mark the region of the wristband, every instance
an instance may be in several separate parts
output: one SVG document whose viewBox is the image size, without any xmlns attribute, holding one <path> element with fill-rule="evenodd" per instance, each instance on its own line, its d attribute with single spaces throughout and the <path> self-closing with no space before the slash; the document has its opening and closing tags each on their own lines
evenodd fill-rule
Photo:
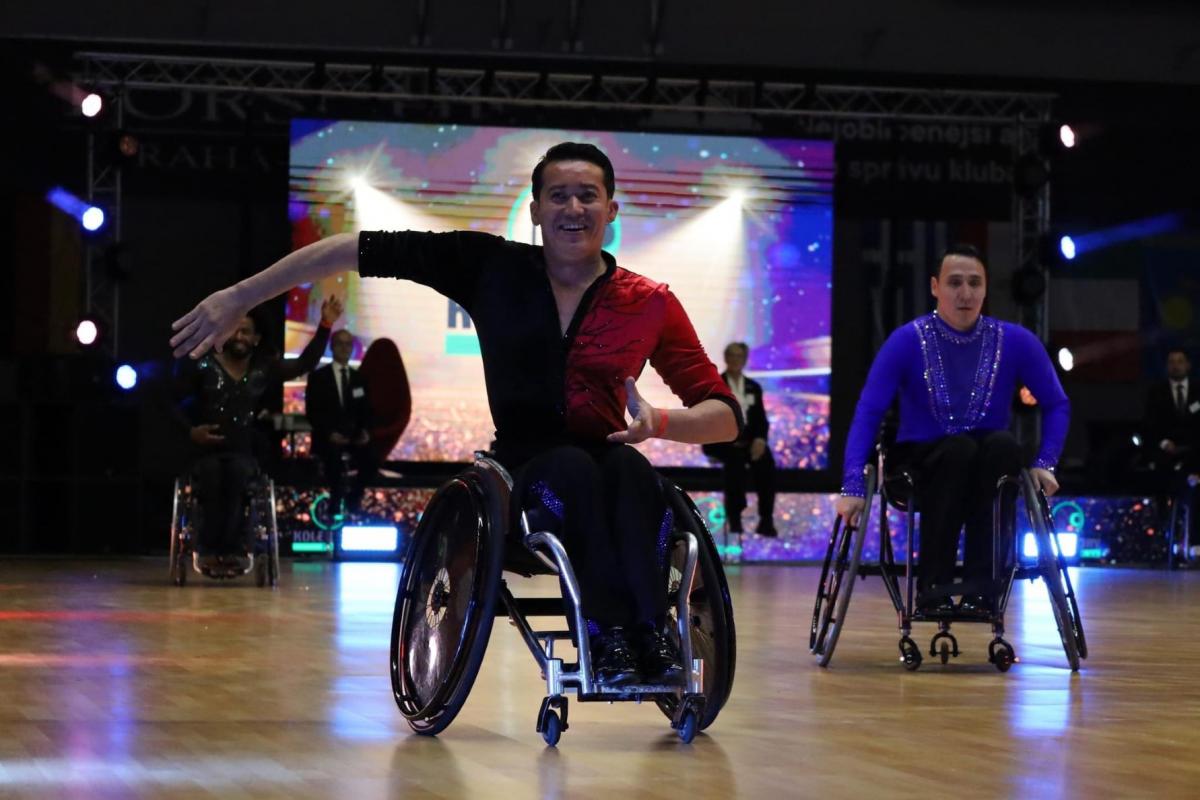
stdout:
<svg viewBox="0 0 1200 800">
<path fill-rule="evenodd" d="M 321 328 L 330 329 L 332 326 L 332 322 L 329 322 L 322 318 L 319 323 L 318 327 Z"/>
<path fill-rule="evenodd" d="M 667 427 L 669 415 L 666 410 L 659 409 L 658 413 L 660 417 L 658 425 L 654 435 L 655 438 L 663 438 Z"/>
</svg>

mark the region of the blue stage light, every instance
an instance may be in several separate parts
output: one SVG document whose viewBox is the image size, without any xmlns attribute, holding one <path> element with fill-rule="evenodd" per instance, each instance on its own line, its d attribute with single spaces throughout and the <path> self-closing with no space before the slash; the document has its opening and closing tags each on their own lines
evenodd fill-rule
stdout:
<svg viewBox="0 0 1200 800">
<path fill-rule="evenodd" d="M 94 206 L 88 206 L 83 212 L 80 218 L 81 224 L 86 230 L 94 232 L 100 229 L 105 224 L 105 214 L 101 208 Z"/>
<path fill-rule="evenodd" d="M 1059 249 L 1063 257 L 1067 260 L 1073 260 L 1076 256 L 1077 251 L 1075 242 L 1072 237 L 1063 235 L 1059 241 Z"/>
<path fill-rule="evenodd" d="M 137 385 L 138 375 L 136 369 L 128 364 L 122 364 L 115 370 L 115 381 L 120 388 L 126 391 L 132 390 Z"/>
</svg>

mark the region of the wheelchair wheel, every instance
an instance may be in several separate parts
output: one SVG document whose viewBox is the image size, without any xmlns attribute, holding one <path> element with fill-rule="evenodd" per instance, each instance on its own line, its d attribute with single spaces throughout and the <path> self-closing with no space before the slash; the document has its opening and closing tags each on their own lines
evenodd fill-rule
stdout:
<svg viewBox="0 0 1200 800">
<path fill-rule="evenodd" d="M 1028 515 L 1033 525 L 1038 551 L 1038 571 L 1049 592 L 1050 603 L 1063 647 L 1071 671 L 1079 671 L 1081 654 L 1080 642 L 1084 642 L 1081 622 L 1064 560 L 1051 541 L 1051 530 L 1052 522 L 1047 503 L 1036 487 L 1028 470 L 1023 470 L 1022 481 Z M 1086 651 L 1086 641 L 1082 647 Z"/>
<path fill-rule="evenodd" d="M 491 631 L 501 575 L 508 493 L 508 488 L 497 474 L 476 465 L 444 484 L 431 499 L 412 538 L 404 564 L 393 617 L 390 666 L 394 699 L 412 729 L 419 734 L 436 735 L 451 723 L 466 700 L 480 666 Z"/>
<path fill-rule="evenodd" d="M 191 497 L 186 494 L 189 490 L 187 483 L 177 478 L 174 483 L 174 492 L 170 530 L 169 553 L 169 580 L 176 586 L 183 587 L 186 583 L 188 568 L 188 555 L 182 538 L 186 535 L 185 527 L 190 524 Z"/>
<path fill-rule="evenodd" d="M 698 539 L 699 549 L 697 567 L 690 597 L 691 617 L 690 625 L 693 657 L 702 659 L 704 664 L 703 685 L 704 704 L 703 711 L 696 720 L 697 729 L 704 730 L 713 723 L 731 693 L 736 665 L 736 640 L 732 604 L 729 589 L 716 546 L 696 507 L 683 491 L 664 480 L 664 494 L 673 513 L 677 529 L 690 531 Z M 686 559 L 687 547 L 679 539 L 667 557 L 668 589 L 671 598 L 675 597 Z M 674 719 L 681 698 L 674 695 L 656 697 L 657 705 L 669 719 Z M 672 624 L 669 629 L 672 640 L 679 645 L 676 625 Z M 673 604 L 668 615 L 673 623 L 675 610 Z"/>
<path fill-rule="evenodd" d="M 817 657 L 818 666 L 825 667 L 830 662 L 845 619 L 861 559 L 869 516 L 874 495 L 874 466 L 866 467 L 866 488 L 863 511 L 858 526 L 843 526 L 840 517 L 835 522 L 824 562 L 816 599 L 810 631 L 810 648 Z"/>
</svg>

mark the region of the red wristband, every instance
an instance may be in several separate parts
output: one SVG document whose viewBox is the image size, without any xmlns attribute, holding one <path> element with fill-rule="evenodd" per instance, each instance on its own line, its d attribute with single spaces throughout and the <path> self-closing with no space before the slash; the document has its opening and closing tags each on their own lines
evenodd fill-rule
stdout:
<svg viewBox="0 0 1200 800">
<path fill-rule="evenodd" d="M 326 321 L 323 317 L 319 323 L 319 328 L 331 329 L 332 325 L 332 322 Z"/>
<path fill-rule="evenodd" d="M 663 438 L 667 427 L 669 415 L 667 411 L 663 409 L 658 409 L 659 421 L 657 428 L 654 434 L 655 438 Z"/>
</svg>

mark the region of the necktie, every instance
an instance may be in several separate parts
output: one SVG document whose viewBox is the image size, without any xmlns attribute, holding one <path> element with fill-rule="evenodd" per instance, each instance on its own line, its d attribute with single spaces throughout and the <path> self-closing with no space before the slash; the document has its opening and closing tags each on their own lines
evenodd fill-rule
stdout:
<svg viewBox="0 0 1200 800">
<path fill-rule="evenodd" d="M 339 368 L 341 380 L 341 403 L 344 408 L 348 408 L 350 403 L 349 370 L 345 366 Z"/>
<path fill-rule="evenodd" d="M 1185 413 L 1186 405 L 1186 399 L 1183 390 L 1183 386 L 1181 382 L 1175 384 L 1175 396 L 1177 411 L 1178 415 L 1183 415 Z"/>
</svg>

